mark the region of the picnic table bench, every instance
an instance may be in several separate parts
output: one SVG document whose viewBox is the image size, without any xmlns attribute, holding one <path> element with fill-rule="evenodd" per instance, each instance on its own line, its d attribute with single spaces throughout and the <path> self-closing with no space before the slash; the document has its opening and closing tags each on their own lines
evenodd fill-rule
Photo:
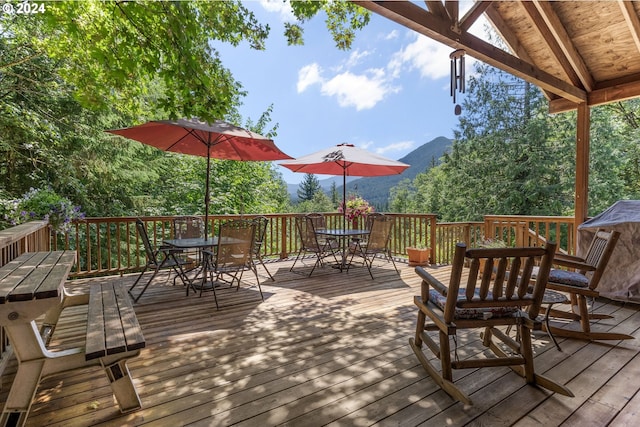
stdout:
<svg viewBox="0 0 640 427">
<path fill-rule="evenodd" d="M 125 289 L 119 283 L 91 284 L 89 294 L 71 295 L 64 290 L 64 283 L 71 268 L 75 262 L 75 253 L 62 251 L 25 253 L 0 268 L 0 326 L 4 327 L 18 362 L 18 369 L 0 418 L 0 426 L 23 426 L 26 420 L 40 380 L 47 376 L 66 371 L 100 365 L 105 371 L 121 411 L 125 412 L 140 409 L 141 402 L 133 384 L 126 364 L 129 359 L 138 355 L 145 342 L 131 302 Z M 47 347 L 63 308 L 88 303 L 86 346 L 51 352 Z M 43 315 L 44 319 L 39 331 L 35 321 Z"/>
</svg>

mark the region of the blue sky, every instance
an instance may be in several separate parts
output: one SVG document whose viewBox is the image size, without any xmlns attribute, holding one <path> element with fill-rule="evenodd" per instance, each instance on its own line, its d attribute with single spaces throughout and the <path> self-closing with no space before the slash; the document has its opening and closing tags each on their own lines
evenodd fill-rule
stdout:
<svg viewBox="0 0 640 427">
<path fill-rule="evenodd" d="M 287 46 L 283 31 L 284 22 L 293 21 L 286 2 L 254 0 L 245 2 L 262 23 L 268 23 L 271 28 L 265 51 L 252 51 L 245 42 L 237 47 L 215 44 L 223 62 L 248 93 L 240 110 L 243 117 L 256 120 L 269 105 L 273 104 L 272 122 L 280 124 L 275 143 L 290 156 L 299 157 L 332 145 L 347 142 L 393 159 L 399 159 L 421 145 L 439 136 L 452 138 L 457 122 L 449 87 L 450 54 L 453 50 L 374 13 L 367 28 L 358 33 L 350 51 L 337 50 L 325 25 L 324 16 L 320 15 L 305 24 L 304 46 Z M 304 176 L 279 166 L 279 170 L 287 183 L 299 183 Z M 467 72 L 471 71 L 471 61 L 467 60 Z"/>
</svg>

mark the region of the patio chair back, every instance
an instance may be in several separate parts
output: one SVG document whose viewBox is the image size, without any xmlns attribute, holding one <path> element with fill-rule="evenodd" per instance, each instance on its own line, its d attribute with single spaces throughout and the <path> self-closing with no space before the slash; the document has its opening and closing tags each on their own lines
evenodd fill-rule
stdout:
<svg viewBox="0 0 640 427">
<path fill-rule="evenodd" d="M 602 276 L 615 247 L 616 244 L 620 236 L 620 232 L 616 231 L 607 232 L 601 229 L 595 233 L 595 234 L 585 257 L 585 263 L 591 265 L 594 269 L 589 281 L 589 289 L 594 290 L 597 286 Z M 577 270 L 582 274 L 586 274 L 588 270 Z"/>
<path fill-rule="evenodd" d="M 241 219 L 225 222 L 219 226 L 218 246 L 216 256 L 216 270 L 244 269 L 252 261 L 252 257 L 254 250 L 254 237 L 256 225 L 252 220 Z"/>
<path fill-rule="evenodd" d="M 176 274 L 173 280 L 174 286 L 178 276 L 185 284 L 184 273 L 182 266 L 187 263 L 183 260 L 176 258 L 174 251 L 170 248 L 161 245 L 156 251 L 151 244 L 144 222 L 140 218 L 136 218 L 136 228 L 144 247 L 147 260 L 142 271 L 128 291 L 136 303 L 144 293 L 159 271 L 164 268 L 171 268 Z M 142 288 L 137 296 L 132 293 L 140 281 L 146 271 L 150 268 L 154 270 L 151 277 Z"/>
<path fill-rule="evenodd" d="M 391 232 L 394 225 L 394 218 L 380 214 L 371 218 L 371 226 L 365 249 L 367 253 L 372 253 L 387 252 L 389 241 L 391 236 Z"/>
<path fill-rule="evenodd" d="M 225 283 L 232 285 L 237 282 L 236 290 L 240 288 L 243 270 L 252 269 L 256 224 L 253 220 L 245 219 L 228 221 L 219 225 L 217 249 L 215 253 L 208 250 L 202 250 L 204 268 L 202 282 L 200 289 L 200 296 L 205 289 L 213 291 L 216 308 L 219 308 L 216 287 Z M 259 280 L 257 284 L 261 298 L 264 300 Z"/>
<path fill-rule="evenodd" d="M 144 222 L 140 218 L 136 218 L 136 228 L 145 249 L 146 259 L 147 257 L 147 262 L 150 266 L 157 267 L 160 263 L 157 257 L 157 253 L 151 245 L 147 231 Z"/>
<path fill-rule="evenodd" d="M 382 213 L 378 212 L 372 212 L 366 216 L 365 225 L 367 230 L 371 230 L 372 224 L 373 226 L 373 221 L 377 218 L 386 216 Z"/>
<path fill-rule="evenodd" d="M 257 216 L 252 220 L 255 224 L 255 228 L 253 250 L 253 259 L 250 267 L 259 281 L 256 264 L 259 262 L 267 273 L 271 281 L 276 281 L 267 268 L 262 257 L 262 248 L 264 244 L 269 219 L 264 216 Z"/>
<path fill-rule="evenodd" d="M 446 293 L 446 304 L 443 309 L 443 316 L 446 322 L 459 321 L 460 310 L 488 307 L 503 307 L 507 312 L 527 308 L 528 319 L 536 319 L 540 311 L 542 299 L 548 279 L 556 244 L 551 242 L 544 247 L 474 248 L 465 251 L 466 247 L 462 243 L 457 245 L 448 289 Z M 464 265 L 469 265 L 468 277 L 464 282 L 462 278 Z"/>
<path fill-rule="evenodd" d="M 173 226 L 174 230 L 174 235 L 175 239 L 198 238 L 204 238 L 204 222 L 201 217 L 195 216 L 182 216 L 174 219 Z"/>
<path fill-rule="evenodd" d="M 324 215 L 320 213 L 310 213 L 306 215 L 306 217 L 312 223 L 314 230 L 314 232 L 319 230 L 326 229 L 326 219 Z"/>
<path fill-rule="evenodd" d="M 299 216 L 295 218 L 296 227 L 301 243 L 300 248 L 292 266 L 290 270 L 292 272 L 298 260 L 308 252 L 316 254 L 316 261 L 309 274 L 310 277 L 316 267 L 323 264 L 323 259 L 331 255 L 336 263 L 338 262 L 334 252 L 338 249 L 337 241 L 332 238 L 320 238 L 316 233 L 317 225 L 322 226 L 324 220 L 323 216 L 316 214 L 308 214 L 310 215 Z"/>
<path fill-rule="evenodd" d="M 352 239 L 350 246 L 351 258 L 349 265 L 353 262 L 353 258 L 357 255 L 363 258 L 363 262 L 368 269 L 371 277 L 374 278 L 372 270 L 373 262 L 378 254 L 384 255 L 388 261 L 391 261 L 396 271 L 399 272 L 391 253 L 389 246 L 392 228 L 395 222 L 393 217 L 378 213 L 377 214 L 368 216 L 366 221 L 369 225 L 369 233 L 362 239 L 356 238 Z"/>
<path fill-rule="evenodd" d="M 261 252 L 265 237 L 266 233 L 267 226 L 269 221 L 265 216 L 259 216 L 252 219 L 255 224 L 255 235 L 253 248 L 253 252 L 254 258 L 261 258 Z"/>
<path fill-rule="evenodd" d="M 318 216 L 312 215 L 307 215 L 296 218 L 296 226 L 301 240 L 302 250 L 313 252 L 318 252 L 322 251 L 322 246 L 319 242 L 318 238 L 316 234 L 316 230 L 320 229 L 318 225 L 323 224 L 324 218 L 320 219 Z"/>
</svg>

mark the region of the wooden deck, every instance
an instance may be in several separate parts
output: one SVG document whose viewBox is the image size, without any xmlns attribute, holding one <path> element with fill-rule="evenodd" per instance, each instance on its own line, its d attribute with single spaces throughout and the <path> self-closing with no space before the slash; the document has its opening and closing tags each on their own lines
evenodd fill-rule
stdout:
<svg viewBox="0 0 640 427">
<path fill-rule="evenodd" d="M 560 353 L 543 332 L 535 336 L 536 370 L 566 384 L 577 396 L 569 399 L 528 385 L 507 368 L 458 371 L 456 380 L 474 399 L 475 406 L 466 407 L 450 398 L 426 375 L 407 343 L 413 333 L 416 314 L 411 298 L 419 292 L 419 281 L 412 268 L 399 262 L 400 276 L 387 263 L 378 260 L 372 281 L 366 269 L 358 267 L 345 274 L 327 267 L 316 271 L 311 278 L 289 272 L 290 261 L 268 264 L 276 282 L 263 278 L 264 303 L 255 287 L 244 286 L 239 292 L 224 290 L 219 294 L 220 310 L 216 312 L 212 294 L 185 296 L 183 285 L 173 286 L 164 273 L 134 307 L 148 344 L 139 357 L 128 363 L 144 408 L 131 414 L 120 414 L 107 381 L 99 368 L 48 377 L 42 381 L 26 425 L 33 426 L 143 425 L 147 426 L 208 425 L 272 426 L 277 425 L 307 426 L 426 425 L 434 426 L 477 425 L 637 425 L 640 408 L 640 339 L 617 342 L 588 342 L 560 339 Z M 593 327 L 597 330 L 614 329 L 640 337 L 640 306 L 601 300 L 594 309 L 616 316 Z M 52 346 L 70 346 L 84 336 L 86 326 L 81 313 L 84 308 L 67 309 L 55 334 Z M 477 334 L 469 334 L 458 340 L 458 355 L 462 358 L 469 354 L 483 351 Z M 3 405 L 17 365 L 13 360 L 6 369 L 0 396 Z M 131 283 L 135 275 L 76 281 L 74 287 L 85 286 L 92 280 L 113 280 Z M 444 266 L 430 271 L 444 279 L 450 270 Z M 244 279 L 255 280 L 248 273 Z"/>
</svg>

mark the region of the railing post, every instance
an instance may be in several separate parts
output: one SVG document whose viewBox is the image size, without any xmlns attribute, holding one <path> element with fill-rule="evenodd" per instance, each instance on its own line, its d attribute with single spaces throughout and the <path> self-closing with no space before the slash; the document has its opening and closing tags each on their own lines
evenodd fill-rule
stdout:
<svg viewBox="0 0 640 427">
<path fill-rule="evenodd" d="M 280 259 L 285 259 L 288 257 L 287 244 L 287 237 L 286 239 L 288 229 L 287 225 L 288 221 L 286 216 L 281 217 L 281 248 Z"/>
<path fill-rule="evenodd" d="M 437 225 L 436 227 L 437 222 L 435 216 L 431 216 L 429 219 L 430 237 L 430 248 L 431 246 L 430 260 L 431 264 L 438 264 L 436 247 L 437 245 L 437 236 L 436 231 Z"/>
</svg>

